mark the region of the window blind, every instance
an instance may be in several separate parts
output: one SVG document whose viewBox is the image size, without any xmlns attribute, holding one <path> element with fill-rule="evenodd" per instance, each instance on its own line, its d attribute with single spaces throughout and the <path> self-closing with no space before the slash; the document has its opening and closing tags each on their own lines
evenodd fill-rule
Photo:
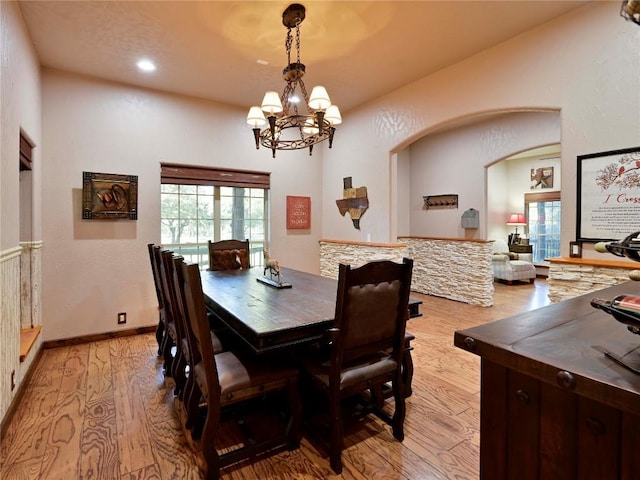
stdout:
<svg viewBox="0 0 640 480">
<path fill-rule="evenodd" d="M 213 167 L 209 167 L 166 163 L 161 163 L 161 183 L 165 183 L 189 185 L 206 185 L 268 189 L 270 188 L 270 173 L 266 172 L 237 170 Z"/>
</svg>

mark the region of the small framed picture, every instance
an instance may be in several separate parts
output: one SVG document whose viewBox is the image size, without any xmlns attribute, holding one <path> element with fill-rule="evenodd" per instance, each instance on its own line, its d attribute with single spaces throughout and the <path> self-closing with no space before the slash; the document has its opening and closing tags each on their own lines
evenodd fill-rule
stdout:
<svg viewBox="0 0 640 480">
<path fill-rule="evenodd" d="M 286 229 L 311 229 L 311 198 L 304 196 L 286 196 Z"/>
<path fill-rule="evenodd" d="M 582 246 L 581 242 L 573 241 L 571 242 L 570 243 L 570 257 L 573 258 L 581 258 L 582 256 Z"/>
</svg>

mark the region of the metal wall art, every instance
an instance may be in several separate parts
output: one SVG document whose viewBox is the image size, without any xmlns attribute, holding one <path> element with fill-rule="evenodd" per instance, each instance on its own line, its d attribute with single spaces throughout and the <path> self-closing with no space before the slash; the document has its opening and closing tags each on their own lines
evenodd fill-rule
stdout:
<svg viewBox="0 0 640 480">
<path fill-rule="evenodd" d="M 356 229 L 360 229 L 360 219 L 365 212 L 369 208 L 369 203 L 367 195 L 367 187 L 364 186 L 353 188 L 352 183 L 352 177 L 345 177 L 343 180 L 343 198 L 336 201 L 340 214 L 343 216 L 348 212 Z"/>
<path fill-rule="evenodd" d="M 114 219 L 123 218 L 137 221 L 137 211 L 138 177 L 133 175 L 124 175 L 87 172 L 83 172 L 83 206 L 82 219 Z"/>
</svg>

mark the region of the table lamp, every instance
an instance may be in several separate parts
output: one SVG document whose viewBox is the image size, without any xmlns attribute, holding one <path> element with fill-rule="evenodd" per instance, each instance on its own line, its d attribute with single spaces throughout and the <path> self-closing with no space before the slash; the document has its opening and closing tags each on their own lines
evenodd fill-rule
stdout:
<svg viewBox="0 0 640 480">
<path fill-rule="evenodd" d="M 520 213 L 512 213 L 507 221 L 507 225 L 511 225 L 515 226 L 515 233 L 509 235 L 509 244 L 518 244 L 520 239 L 517 228 L 520 225 L 524 226 L 527 225 L 526 219 L 524 214 Z"/>
</svg>

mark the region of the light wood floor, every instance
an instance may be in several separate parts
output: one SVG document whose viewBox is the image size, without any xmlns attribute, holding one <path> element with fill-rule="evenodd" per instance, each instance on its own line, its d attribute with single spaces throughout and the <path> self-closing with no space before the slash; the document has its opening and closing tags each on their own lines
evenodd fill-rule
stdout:
<svg viewBox="0 0 640 480">
<path fill-rule="evenodd" d="M 198 462 L 182 432 L 174 410 L 172 392 L 164 383 L 154 335 L 148 334 L 44 351 L 30 383 L 1 444 L 0 479 L 97 479 L 112 480 L 173 479 L 199 479 Z M 422 317 L 410 320 L 409 330 L 416 335 L 413 355 L 415 364 L 414 393 L 408 400 L 404 443 L 395 441 L 388 426 L 373 418 L 365 420 L 347 432 L 343 475 L 335 476 L 330 469 L 325 453 L 304 437 L 300 449 L 275 455 L 252 464 L 240 464 L 224 470 L 223 479 L 310 479 L 333 478 L 366 480 L 375 478 L 396 479 L 477 479 L 479 460 L 479 358 L 453 346 L 453 331 L 509 316 L 547 304 L 547 284 L 538 278 L 534 284 L 496 285 L 495 305 L 489 308 L 472 306 L 435 297 L 423 296 Z"/>
</svg>

